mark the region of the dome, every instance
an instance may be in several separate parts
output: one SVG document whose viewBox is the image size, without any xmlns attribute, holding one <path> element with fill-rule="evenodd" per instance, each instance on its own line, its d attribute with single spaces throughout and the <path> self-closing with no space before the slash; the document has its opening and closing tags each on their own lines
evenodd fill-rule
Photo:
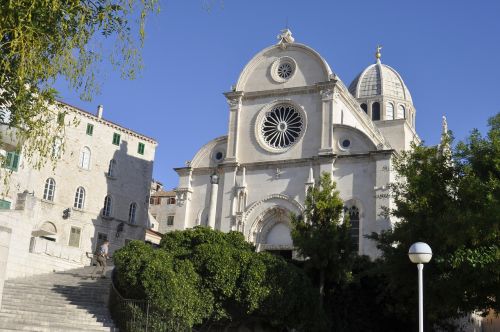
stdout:
<svg viewBox="0 0 500 332">
<path fill-rule="evenodd" d="M 383 95 L 384 96 L 392 97 L 412 103 L 411 95 L 403 80 L 397 71 L 390 67 L 380 62 L 380 59 L 377 59 L 377 63 L 370 65 L 356 77 L 349 87 L 349 91 L 355 98 L 366 98 Z"/>
</svg>

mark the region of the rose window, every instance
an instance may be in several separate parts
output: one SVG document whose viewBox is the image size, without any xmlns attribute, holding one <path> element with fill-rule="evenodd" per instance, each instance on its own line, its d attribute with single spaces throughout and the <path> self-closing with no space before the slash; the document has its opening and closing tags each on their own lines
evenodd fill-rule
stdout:
<svg viewBox="0 0 500 332">
<path fill-rule="evenodd" d="M 261 135 L 266 144 L 272 148 L 277 149 L 284 149 L 294 144 L 299 139 L 303 129 L 303 118 L 300 112 L 297 111 L 292 105 L 286 104 L 282 104 L 274 107 L 269 111 L 265 115 L 261 125 Z"/>
<path fill-rule="evenodd" d="M 277 71 L 278 76 L 283 79 L 287 79 L 292 75 L 293 71 L 292 65 L 289 63 L 283 63 L 278 66 Z"/>
</svg>

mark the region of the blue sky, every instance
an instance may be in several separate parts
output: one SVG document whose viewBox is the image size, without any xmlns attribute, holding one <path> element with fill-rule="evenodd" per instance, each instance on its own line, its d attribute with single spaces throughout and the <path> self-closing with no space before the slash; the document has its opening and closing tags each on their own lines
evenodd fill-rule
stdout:
<svg viewBox="0 0 500 332">
<path fill-rule="evenodd" d="M 412 95 L 417 112 L 417 131 L 426 144 L 436 144 L 439 140 L 442 114 L 447 116 L 449 127 L 458 139 L 464 139 L 473 127 L 485 132 L 488 118 L 500 111 L 500 1 L 427 1 L 364 1 L 358 0 L 340 1 L 256 0 L 250 1 L 218 0 L 160 0 L 162 12 L 149 18 L 146 28 L 146 42 L 143 52 L 144 69 L 138 78 L 132 81 L 124 81 L 108 65 L 101 66 L 102 92 L 91 102 L 82 102 L 76 93 L 59 84 L 61 99 L 71 104 L 93 112 L 99 103 L 104 105 L 104 118 L 108 119 L 156 139 L 159 143 L 155 159 L 154 176 L 169 188 L 177 186 L 177 175 L 171 168 L 183 166 L 204 143 L 227 132 L 228 108 L 223 95 L 236 81 L 245 64 L 260 50 L 276 42 L 276 34 L 288 24 L 297 42 L 306 44 L 317 50 L 347 86 L 359 72 L 374 61 L 374 51 L 377 44 L 383 45 L 382 62 L 396 69 L 402 76 Z M 205 9 L 207 3 L 212 5 L 210 10 Z"/>
</svg>

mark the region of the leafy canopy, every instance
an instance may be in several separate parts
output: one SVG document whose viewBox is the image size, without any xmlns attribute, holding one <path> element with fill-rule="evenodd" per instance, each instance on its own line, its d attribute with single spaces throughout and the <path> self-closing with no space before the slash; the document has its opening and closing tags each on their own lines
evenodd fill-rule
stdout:
<svg viewBox="0 0 500 332">
<path fill-rule="evenodd" d="M 202 226 L 183 231 L 176 231 L 166 234 L 163 238 L 159 249 L 151 249 L 145 244 L 133 241 L 115 253 L 114 257 L 117 274 L 117 285 L 124 296 L 139 299 L 149 299 L 153 305 L 155 314 L 170 322 L 174 322 L 172 331 L 179 330 L 179 324 L 187 329 L 194 327 L 202 331 L 216 326 L 228 328 L 256 322 L 269 325 L 275 330 L 295 328 L 299 331 L 320 330 L 317 324 L 321 324 L 321 312 L 318 308 L 318 299 L 307 276 L 297 267 L 279 257 L 266 253 L 256 253 L 253 246 L 246 242 L 242 234 L 238 232 L 221 233 Z"/>
<path fill-rule="evenodd" d="M 448 134 L 443 137 L 444 141 L 441 147 L 415 146 L 412 151 L 404 152 L 394 165 L 400 177 L 398 181 L 390 186 L 396 209 L 389 212 L 400 220 L 393 229 L 374 236 L 382 252 L 380 267 L 389 280 L 388 289 L 400 303 L 390 309 L 394 314 L 414 321 L 417 306 L 416 267 L 408 261 L 407 252 L 412 243 L 422 241 L 428 243 L 433 251 L 433 258 L 425 267 L 426 303 L 428 324 L 440 324 L 446 326 L 453 319 L 475 310 L 500 309 L 500 230 L 500 113 L 489 120 L 490 130 L 485 138 L 476 130 L 448 154 L 444 146 L 452 143 Z"/>
<path fill-rule="evenodd" d="M 318 184 L 308 189 L 305 201 L 305 211 L 300 215 L 291 217 L 293 226 L 292 235 L 293 241 L 299 253 L 306 259 L 305 266 L 318 272 L 319 287 L 321 300 L 325 294 L 324 289 L 325 284 L 331 285 L 330 292 L 335 287 L 349 281 L 356 252 L 350 234 L 350 224 L 348 218 L 343 218 L 343 212 L 344 206 L 337 190 L 335 182 L 331 179 L 331 174 L 323 173 Z"/>
<path fill-rule="evenodd" d="M 54 106 L 57 92 L 53 87 L 56 79 L 61 78 L 67 81 L 70 87 L 81 92 L 82 98 L 89 99 L 98 91 L 97 77 L 99 64 L 107 60 L 120 70 L 123 78 L 133 78 L 141 64 L 138 48 L 144 41 L 144 30 L 147 14 L 158 10 L 157 0 L 8 0 L 0 2 L 0 122 L 16 129 L 16 134 L 27 158 L 35 167 L 41 167 L 47 158 L 54 157 L 51 153 L 54 141 L 63 134 L 64 121 L 53 128 L 52 124 L 57 118 L 60 111 Z M 111 49 L 102 47 L 103 40 L 108 40 L 114 45 Z"/>
</svg>

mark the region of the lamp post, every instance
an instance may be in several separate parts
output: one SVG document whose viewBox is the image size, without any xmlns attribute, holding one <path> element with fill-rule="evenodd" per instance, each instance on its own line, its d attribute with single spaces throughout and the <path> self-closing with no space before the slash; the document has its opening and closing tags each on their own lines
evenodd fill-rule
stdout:
<svg viewBox="0 0 500 332">
<path fill-rule="evenodd" d="M 417 264 L 418 272 L 418 278 L 419 300 L 419 332 L 423 332 L 423 264 L 427 263 L 431 260 L 432 256 L 432 251 L 429 245 L 425 243 L 421 242 L 417 242 L 412 245 L 409 249 L 408 255 L 411 262 Z"/>
</svg>

